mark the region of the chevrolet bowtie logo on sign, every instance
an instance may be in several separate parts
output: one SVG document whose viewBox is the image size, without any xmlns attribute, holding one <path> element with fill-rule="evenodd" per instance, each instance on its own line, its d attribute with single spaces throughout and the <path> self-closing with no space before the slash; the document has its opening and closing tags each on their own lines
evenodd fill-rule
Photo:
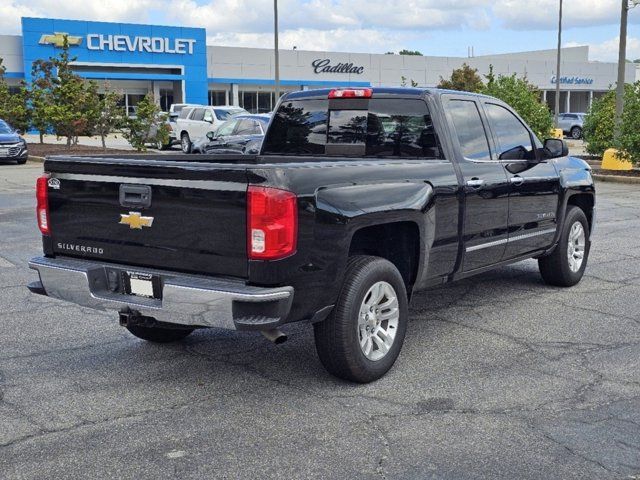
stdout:
<svg viewBox="0 0 640 480">
<path fill-rule="evenodd" d="M 62 48 L 64 44 L 64 39 L 66 35 L 68 44 L 70 46 L 77 46 L 81 45 L 82 41 L 82 36 L 72 36 L 67 33 L 61 32 L 56 32 L 53 34 L 43 34 L 39 40 L 39 44 L 46 45 L 52 45 L 58 48 Z"/>
<path fill-rule="evenodd" d="M 141 216 L 140 212 L 129 212 L 129 214 L 120 214 L 121 218 L 119 224 L 127 225 L 132 229 L 141 229 L 144 227 L 151 227 L 153 223 L 154 217 L 147 217 Z"/>
</svg>

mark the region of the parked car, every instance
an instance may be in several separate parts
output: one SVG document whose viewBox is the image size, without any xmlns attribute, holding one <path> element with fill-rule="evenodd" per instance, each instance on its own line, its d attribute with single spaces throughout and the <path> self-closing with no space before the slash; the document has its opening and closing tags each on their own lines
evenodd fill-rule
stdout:
<svg viewBox="0 0 640 480">
<path fill-rule="evenodd" d="M 595 188 L 588 163 L 570 156 L 564 139 L 539 140 L 521 118 L 505 103 L 489 96 L 436 89 L 398 88 L 364 88 L 290 92 L 281 98 L 258 156 L 221 155 L 171 156 L 49 157 L 44 164 L 45 174 L 37 180 L 37 216 L 45 253 L 29 263 L 40 275 L 29 287 L 32 292 L 119 314 L 120 323 L 135 336 L 153 342 L 179 341 L 197 328 L 214 327 L 258 331 L 277 344 L 287 339 L 281 328 L 291 322 L 304 321 L 313 324 L 317 353 L 327 370 L 340 378 L 365 383 L 380 378 L 392 367 L 401 350 L 409 318 L 408 303 L 416 292 L 530 258 L 536 259 L 544 282 L 565 288 L 580 282 L 587 264 L 594 221 Z M 433 354 L 416 342 L 427 359 Z"/>
<path fill-rule="evenodd" d="M 234 115 L 248 112 L 240 107 L 230 106 L 198 106 L 194 107 L 185 107 L 181 112 L 176 122 L 177 126 L 176 131 L 176 135 L 180 138 L 182 153 L 191 153 L 192 145 L 192 141 L 206 136 L 207 132 L 214 130 L 230 117 Z"/>
<path fill-rule="evenodd" d="M 164 145 L 162 149 L 167 149 L 176 144 L 180 142 L 180 139 L 176 132 L 177 130 L 177 126 L 176 122 L 182 110 L 186 107 L 200 106 L 195 104 L 180 103 L 176 104 L 171 104 L 168 114 L 167 123 L 170 130 L 169 136 L 170 140 L 168 145 Z"/>
<path fill-rule="evenodd" d="M 192 151 L 194 153 L 209 154 L 220 154 L 224 153 L 235 154 L 255 154 L 259 153 L 261 145 L 263 139 L 271 116 L 265 114 L 247 115 L 240 114 L 234 116 L 222 124 L 214 131 L 207 132 L 206 136 L 199 139 L 193 142 Z"/>
<path fill-rule="evenodd" d="M 582 135 L 584 120 L 586 113 L 562 113 L 558 115 L 558 128 L 562 129 L 564 134 L 569 136 L 574 139 L 578 139 L 582 138 Z"/>
<path fill-rule="evenodd" d="M 11 127 L 8 123 L 3 120 L 0 120 L 0 161 L 16 161 L 18 164 L 22 164 L 26 163 L 28 156 L 28 149 L 26 140 L 21 136 L 21 132 Z"/>
</svg>

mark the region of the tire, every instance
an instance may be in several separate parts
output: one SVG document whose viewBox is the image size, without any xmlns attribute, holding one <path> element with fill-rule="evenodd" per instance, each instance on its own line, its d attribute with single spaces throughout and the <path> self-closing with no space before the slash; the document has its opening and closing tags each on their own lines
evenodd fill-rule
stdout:
<svg viewBox="0 0 640 480">
<path fill-rule="evenodd" d="M 17 160 L 17 164 L 20 165 L 24 165 L 27 161 L 27 157 L 23 158 L 25 159 L 21 159 Z"/>
<path fill-rule="evenodd" d="M 186 328 L 185 329 L 171 328 L 148 327 L 137 325 L 131 325 L 124 327 L 135 336 L 144 340 L 156 343 L 168 343 L 181 340 L 193 332 L 194 329 Z"/>
<path fill-rule="evenodd" d="M 184 132 L 181 136 L 181 149 L 183 153 L 187 154 L 191 153 L 192 147 L 191 141 L 188 133 Z"/>
<path fill-rule="evenodd" d="M 405 284 L 399 271 L 392 263 L 379 257 L 367 256 L 355 256 L 349 258 L 343 284 L 333 311 L 325 321 L 314 324 L 314 335 L 317 352 L 321 362 L 328 372 L 342 379 L 360 383 L 366 383 L 379 379 L 392 367 L 398 356 L 404 340 L 408 319 L 408 304 Z M 387 318 L 376 321 L 373 310 L 369 321 L 364 320 L 365 303 L 382 306 L 381 311 L 387 310 Z M 384 331 L 386 322 L 386 332 L 396 332 L 385 354 L 379 346 L 386 335 L 379 336 L 380 330 Z M 376 285 L 381 285 L 385 293 L 377 302 L 373 302 Z M 368 332 L 369 324 L 377 324 L 374 336 Z M 390 293 L 395 294 L 396 302 L 391 301 Z M 369 346 L 369 355 L 363 350 Z M 394 305 L 397 312 L 393 314 Z M 361 341 L 365 344 L 361 348 Z"/>
<path fill-rule="evenodd" d="M 562 231 L 558 245 L 550 255 L 543 257 L 538 260 L 540 273 L 545 283 L 556 286 L 569 287 L 578 284 L 583 276 L 587 263 L 590 249 L 589 226 L 585 213 L 579 208 L 575 206 L 569 206 L 566 213 Z M 581 241 L 578 235 L 578 247 L 574 241 L 578 229 L 582 229 L 583 236 Z M 582 257 L 577 269 L 576 256 L 582 252 Z M 570 255 L 574 259 L 574 263 L 570 259 Z"/>
<path fill-rule="evenodd" d="M 582 128 L 576 126 L 571 129 L 570 134 L 572 138 L 577 140 L 578 139 L 582 138 Z"/>
</svg>

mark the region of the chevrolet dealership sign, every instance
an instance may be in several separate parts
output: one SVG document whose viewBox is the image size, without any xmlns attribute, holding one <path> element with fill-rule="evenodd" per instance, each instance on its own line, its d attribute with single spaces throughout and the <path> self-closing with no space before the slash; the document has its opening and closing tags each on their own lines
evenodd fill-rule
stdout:
<svg viewBox="0 0 640 480">
<path fill-rule="evenodd" d="M 193 54 L 193 47 L 196 41 L 195 39 L 191 39 L 159 37 L 116 35 L 88 34 L 86 45 L 89 50 L 104 50 L 124 52 L 137 52 L 180 54 Z M 45 34 L 40 37 L 39 43 L 45 45 L 50 44 L 62 49 L 66 36 L 69 46 L 76 46 L 82 44 L 82 37 L 76 36 L 72 36 L 62 32 L 57 32 L 53 34 Z"/>
<path fill-rule="evenodd" d="M 196 39 L 177 38 L 138 36 L 132 37 L 125 35 L 117 35 L 87 34 L 87 48 L 90 50 L 106 50 L 124 52 L 142 52 L 157 53 L 180 54 L 193 54 L 193 49 Z"/>
</svg>

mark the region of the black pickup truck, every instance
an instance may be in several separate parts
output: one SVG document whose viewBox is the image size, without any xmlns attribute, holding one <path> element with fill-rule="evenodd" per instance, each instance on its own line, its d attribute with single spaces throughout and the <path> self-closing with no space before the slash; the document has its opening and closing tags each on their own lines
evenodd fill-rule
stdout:
<svg viewBox="0 0 640 480">
<path fill-rule="evenodd" d="M 543 280 L 556 286 L 571 286 L 580 281 L 586 266 L 595 216 L 595 189 L 588 164 L 568 156 L 567 144 L 555 138 L 542 143 L 510 107 L 493 97 L 434 89 L 368 88 L 292 92 L 282 97 L 273 116 L 259 155 L 49 157 L 44 164 L 45 173 L 37 182 L 37 214 L 45 254 L 30 261 L 40 278 L 28 286 L 32 292 L 119 314 L 121 324 L 139 338 L 157 342 L 177 341 L 202 326 L 259 331 L 277 344 L 286 339 L 280 328 L 289 322 L 306 321 L 313 324 L 318 354 L 323 365 L 335 376 L 358 382 L 371 382 L 388 372 L 399 354 L 407 328 L 408 302 L 414 292 L 529 258 L 537 258 Z"/>
</svg>

